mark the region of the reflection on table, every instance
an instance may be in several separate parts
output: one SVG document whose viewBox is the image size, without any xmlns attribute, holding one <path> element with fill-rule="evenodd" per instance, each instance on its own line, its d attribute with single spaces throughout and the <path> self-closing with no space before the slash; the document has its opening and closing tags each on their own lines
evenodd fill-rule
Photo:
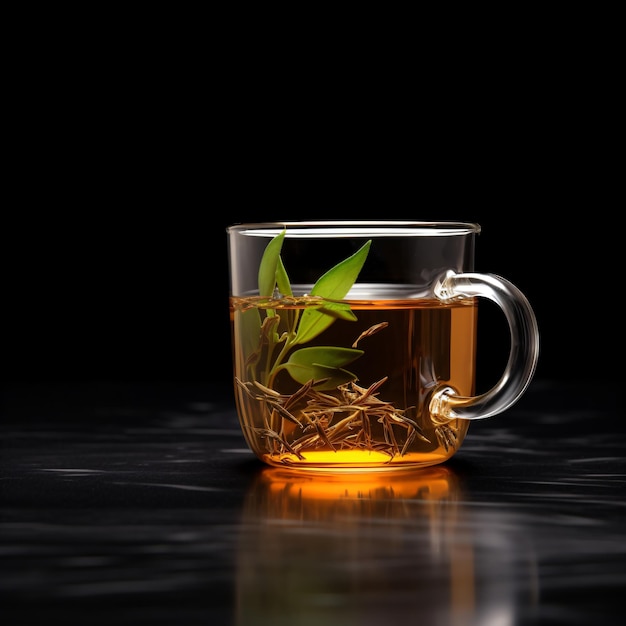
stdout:
<svg viewBox="0 0 626 626">
<path fill-rule="evenodd" d="M 527 609 L 534 601 L 532 549 L 525 551 L 524 563 L 515 563 L 520 548 L 511 551 L 511 559 L 506 556 L 509 545 L 524 540 L 504 519 L 484 521 L 465 508 L 459 478 L 450 468 L 441 466 L 411 473 L 349 474 L 337 477 L 305 474 L 274 469 L 263 470 L 250 488 L 244 504 L 237 550 L 237 625 L 242 626 L 271 624 L 356 625 L 379 624 L 396 616 L 407 623 L 459 625 L 470 624 L 513 624 L 520 603 Z"/>
</svg>

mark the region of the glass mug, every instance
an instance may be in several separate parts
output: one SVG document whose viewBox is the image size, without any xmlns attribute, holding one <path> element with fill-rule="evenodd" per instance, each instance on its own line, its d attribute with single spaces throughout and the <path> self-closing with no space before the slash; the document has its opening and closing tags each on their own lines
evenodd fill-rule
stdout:
<svg viewBox="0 0 626 626">
<path fill-rule="evenodd" d="M 474 273 L 475 238 L 480 232 L 479 224 L 452 222 L 367 221 L 299 221 L 289 222 L 234 224 L 227 228 L 230 283 L 230 305 L 235 401 L 244 439 L 259 459 L 271 466 L 329 473 L 405 469 L 440 464 L 455 454 L 464 441 L 470 421 L 503 413 L 521 397 L 534 375 L 539 351 L 539 336 L 535 315 L 526 297 L 509 281 L 493 274 Z M 500 380 L 484 394 L 475 394 L 478 298 L 492 299 L 503 311 L 510 329 L 511 344 L 507 362 Z"/>
</svg>

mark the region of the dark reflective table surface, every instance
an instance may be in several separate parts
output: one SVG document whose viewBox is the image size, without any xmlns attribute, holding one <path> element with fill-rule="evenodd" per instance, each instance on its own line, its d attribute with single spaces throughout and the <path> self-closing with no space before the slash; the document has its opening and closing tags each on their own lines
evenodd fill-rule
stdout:
<svg viewBox="0 0 626 626">
<path fill-rule="evenodd" d="M 626 435 L 617 390 L 589 385 L 533 381 L 526 395 L 506 414 L 473 423 L 461 450 L 446 464 L 409 473 L 331 477 L 297 474 L 262 466 L 245 447 L 228 388 L 186 384 L 6 384 L 2 398 L 0 478 L 0 618 L 5 625 L 43 624 L 55 619 L 64 624 L 205 625 L 352 625 L 403 624 L 503 626 L 517 624 L 622 624 L 626 589 Z"/>
</svg>

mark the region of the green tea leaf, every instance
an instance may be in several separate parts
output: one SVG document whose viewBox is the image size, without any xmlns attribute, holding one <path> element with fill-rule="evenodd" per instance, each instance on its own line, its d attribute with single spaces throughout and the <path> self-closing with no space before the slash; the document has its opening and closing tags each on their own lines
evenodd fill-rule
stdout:
<svg viewBox="0 0 626 626">
<path fill-rule="evenodd" d="M 356 280 L 362 268 L 368 254 L 371 243 L 370 239 L 355 253 L 326 272 L 323 276 L 318 279 L 311 291 L 311 295 L 334 300 L 340 300 L 346 296 Z"/>
<path fill-rule="evenodd" d="M 333 390 L 340 386 L 357 380 L 356 374 L 341 368 L 334 368 L 317 365 L 314 369 L 306 368 L 301 368 L 295 365 L 290 365 L 288 369 L 291 376 L 298 382 L 302 382 L 303 379 L 307 379 L 306 382 L 310 380 L 321 381 L 314 384 L 314 389 L 321 391 Z"/>
<path fill-rule="evenodd" d="M 355 253 L 329 270 L 316 282 L 311 291 L 310 295 L 335 300 L 341 300 L 350 291 L 360 272 L 367 257 L 371 243 L 370 239 Z M 327 303 L 320 309 L 308 309 L 303 312 L 298 328 L 296 338 L 294 343 L 299 344 L 307 343 L 320 334 L 332 324 L 336 318 L 330 311 L 339 311 L 337 307 L 333 310 L 334 303 Z"/>
<path fill-rule="evenodd" d="M 316 346 L 307 348 L 303 348 L 292 353 L 284 366 L 295 381 L 304 384 L 311 380 L 317 381 L 327 379 L 323 384 L 316 385 L 316 389 L 331 389 L 356 379 L 355 375 L 341 368 L 354 361 L 364 353 L 363 350 L 330 346 Z"/>
<path fill-rule="evenodd" d="M 292 353 L 287 362 L 283 366 L 294 380 L 303 385 L 311 380 L 325 381 L 315 385 L 316 389 L 332 389 L 356 379 L 356 375 L 341 368 L 346 365 L 362 356 L 363 351 L 352 348 L 340 348 L 333 346 L 315 346 L 308 348 L 302 348 Z"/>
<path fill-rule="evenodd" d="M 279 255 L 276 271 L 276 282 L 280 293 L 285 296 L 293 296 L 292 291 L 289 279 L 281 257 Z"/>
<path fill-rule="evenodd" d="M 259 267 L 258 276 L 259 295 L 263 297 L 271 297 L 275 291 L 277 276 L 277 267 L 282 264 L 280 261 L 280 254 L 285 234 L 285 229 L 280 234 L 273 238 L 268 244 L 265 250 Z"/>
<path fill-rule="evenodd" d="M 338 347 L 334 346 L 314 346 L 306 348 L 302 348 L 293 352 L 288 359 L 288 363 L 310 366 L 308 365 L 320 364 L 332 367 L 340 367 L 349 364 L 361 356 L 365 352 L 359 349 Z"/>
</svg>

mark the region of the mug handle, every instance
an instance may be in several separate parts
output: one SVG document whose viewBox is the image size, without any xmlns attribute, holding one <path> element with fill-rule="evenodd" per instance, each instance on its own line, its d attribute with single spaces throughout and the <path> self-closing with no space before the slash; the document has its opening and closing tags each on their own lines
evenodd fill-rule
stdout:
<svg viewBox="0 0 626 626">
<path fill-rule="evenodd" d="M 442 422 L 457 418 L 472 420 L 486 418 L 503 412 L 513 405 L 525 391 L 534 374 L 539 354 L 539 333 L 535 315 L 526 297 L 517 287 L 507 280 L 493 274 L 469 273 L 456 273 L 450 270 L 435 283 L 434 290 L 435 296 L 445 302 L 461 297 L 484 297 L 496 303 L 505 314 L 510 331 L 511 343 L 509 357 L 503 374 L 499 381 L 487 392 L 477 396 L 461 396 L 451 387 L 447 386 L 436 391 L 431 398 L 429 409 L 434 420 Z"/>
</svg>

